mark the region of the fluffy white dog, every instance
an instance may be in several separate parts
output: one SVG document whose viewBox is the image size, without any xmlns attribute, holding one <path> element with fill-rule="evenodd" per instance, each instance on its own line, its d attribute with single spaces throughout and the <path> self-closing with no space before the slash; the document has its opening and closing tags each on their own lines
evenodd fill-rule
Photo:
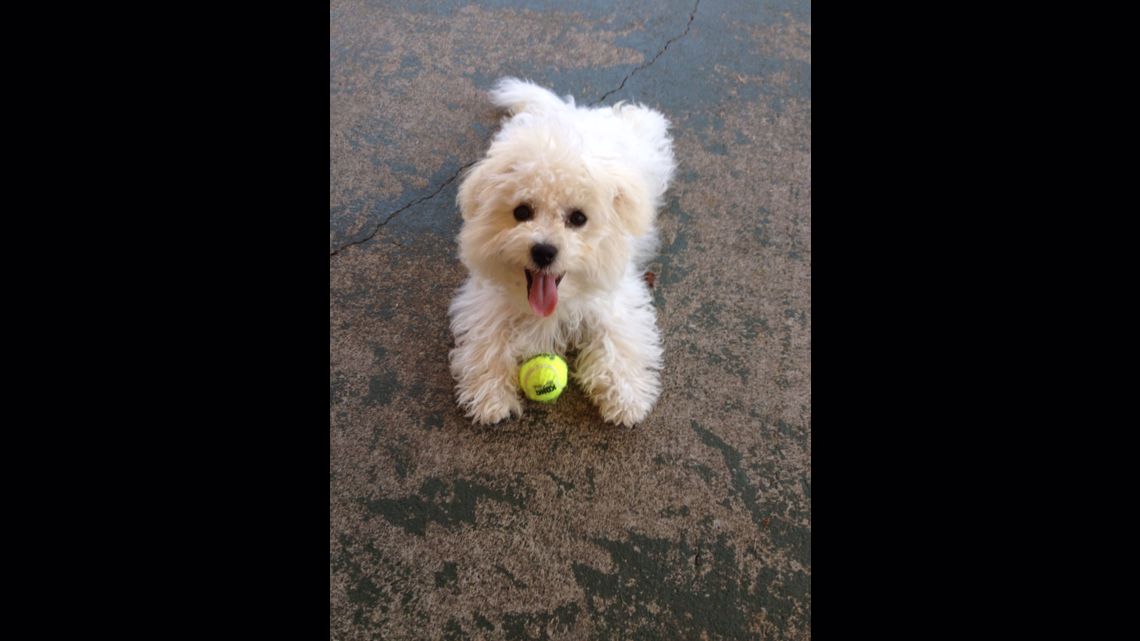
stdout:
<svg viewBox="0 0 1140 641">
<path fill-rule="evenodd" d="M 505 77 L 491 93 L 492 102 L 510 112 L 486 154 L 464 177 L 457 198 L 464 222 L 459 237 L 459 257 L 470 273 L 450 307 L 451 327 L 456 343 L 449 357 L 459 404 L 476 423 L 489 424 L 523 412 L 517 376 L 520 363 L 538 353 L 579 351 L 571 369 L 573 378 L 599 408 L 605 421 L 630 426 L 645 420 L 659 395 L 662 348 L 649 289 L 643 278 L 645 264 L 657 248 L 655 217 L 675 167 L 667 120 L 658 112 L 637 104 L 587 109 L 529 82 Z"/>
</svg>

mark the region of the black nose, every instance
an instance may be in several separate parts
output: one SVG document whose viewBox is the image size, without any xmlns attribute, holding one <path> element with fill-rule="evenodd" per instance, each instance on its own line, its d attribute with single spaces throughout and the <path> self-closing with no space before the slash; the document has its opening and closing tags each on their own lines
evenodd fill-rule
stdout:
<svg viewBox="0 0 1140 641">
<path fill-rule="evenodd" d="M 558 249 L 552 245 L 546 244 L 537 244 L 532 247 L 531 252 L 532 258 L 538 267 L 545 267 L 551 264 L 557 255 Z"/>
</svg>

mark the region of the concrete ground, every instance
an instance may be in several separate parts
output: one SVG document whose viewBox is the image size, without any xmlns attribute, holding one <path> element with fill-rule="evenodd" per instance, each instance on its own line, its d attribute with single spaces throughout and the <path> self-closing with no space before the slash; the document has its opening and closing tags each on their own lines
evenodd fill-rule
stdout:
<svg viewBox="0 0 1140 641">
<path fill-rule="evenodd" d="M 330 2 L 330 211 L 331 639 L 810 639 L 811 588 L 810 295 L 811 25 L 808 1 L 516 2 Z M 471 426 L 456 406 L 448 366 L 448 301 L 465 276 L 454 243 L 461 222 L 454 200 L 461 170 L 480 157 L 500 119 L 482 93 L 504 74 L 529 78 L 588 104 L 635 100 L 660 109 L 672 120 L 679 168 L 660 217 L 662 245 L 653 289 L 666 352 L 662 396 L 647 422 L 631 430 L 604 425 L 594 407 L 572 386 L 554 406 L 527 405 L 525 418 L 486 428 Z"/>
</svg>

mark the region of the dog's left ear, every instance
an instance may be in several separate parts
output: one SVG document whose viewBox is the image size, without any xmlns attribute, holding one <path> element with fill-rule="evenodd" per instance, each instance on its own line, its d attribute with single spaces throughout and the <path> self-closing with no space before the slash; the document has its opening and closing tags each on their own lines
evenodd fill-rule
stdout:
<svg viewBox="0 0 1140 641">
<path fill-rule="evenodd" d="M 613 209 L 617 216 L 619 224 L 629 233 L 634 236 L 641 236 L 648 232 L 651 227 L 655 210 L 643 181 L 639 180 L 635 175 L 619 171 L 609 173 L 615 182 L 613 201 Z"/>
</svg>

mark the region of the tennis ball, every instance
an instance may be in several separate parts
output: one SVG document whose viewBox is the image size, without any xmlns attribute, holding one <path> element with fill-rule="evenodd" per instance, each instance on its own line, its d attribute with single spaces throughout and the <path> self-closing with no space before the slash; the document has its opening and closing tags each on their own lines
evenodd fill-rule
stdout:
<svg viewBox="0 0 1140 641">
<path fill-rule="evenodd" d="M 531 400 L 547 403 L 552 403 L 558 398 L 567 385 L 568 376 L 567 363 L 557 354 L 543 353 L 532 357 L 522 364 L 519 371 L 519 383 L 525 394 Z"/>
</svg>

